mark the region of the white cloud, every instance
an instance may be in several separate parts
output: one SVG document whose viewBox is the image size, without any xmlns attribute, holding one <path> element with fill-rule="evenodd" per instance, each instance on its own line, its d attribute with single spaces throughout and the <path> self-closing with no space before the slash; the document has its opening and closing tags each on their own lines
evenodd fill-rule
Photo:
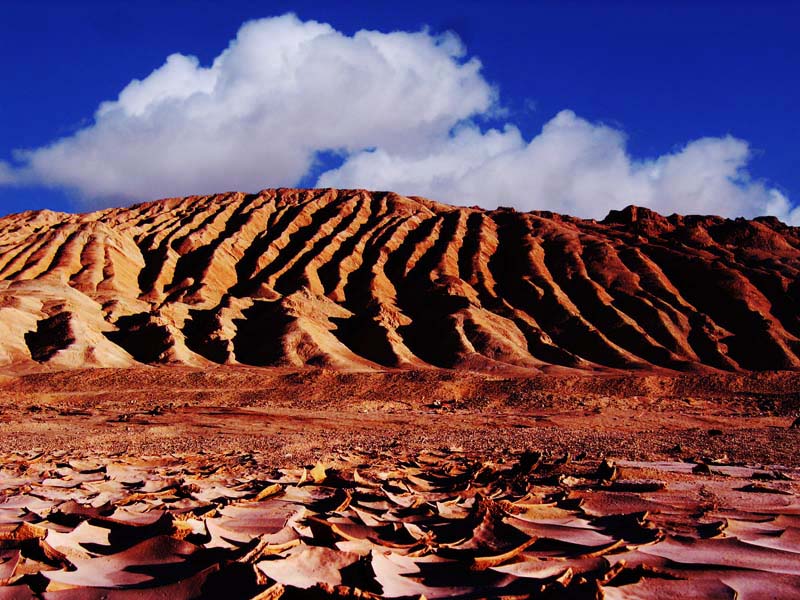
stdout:
<svg viewBox="0 0 800 600">
<path fill-rule="evenodd" d="M 750 153 L 747 143 L 732 137 L 696 139 L 673 153 L 645 160 L 630 156 L 623 132 L 563 111 L 550 120 L 536 137 L 527 141 L 513 124 L 484 132 L 476 123 L 477 117 L 503 115 L 491 85 L 481 76 L 479 60 L 467 57 L 461 42 L 452 34 L 360 31 L 349 37 L 327 25 L 288 15 L 245 23 L 229 46 L 206 67 L 194 57 L 175 53 L 143 80 L 132 80 L 115 100 L 101 103 L 91 126 L 42 148 L 15 153 L 19 166 L 13 169 L 0 161 L 0 183 L 28 182 L 76 189 L 87 203 L 96 205 L 178 195 L 296 185 L 311 169 L 318 151 L 339 151 L 347 158 L 341 168 L 322 174 L 317 185 L 395 190 L 459 204 L 510 205 L 522 210 L 545 209 L 582 216 L 600 217 L 633 202 L 666 213 L 715 213 L 729 216 L 771 214 L 800 225 L 800 212 L 783 193 L 749 177 L 747 169 Z"/>
<path fill-rule="evenodd" d="M 382 148 L 353 155 L 341 168 L 322 174 L 318 185 L 348 187 L 357 185 L 375 189 L 388 189 L 463 204 L 478 204 L 489 207 L 500 205 L 513 206 L 521 210 L 541 209 L 599 218 L 627 204 L 646 206 L 666 214 L 674 212 L 754 216 L 761 214 L 772 214 L 800 224 L 800 210 L 792 212 L 787 198 L 778 191 L 750 178 L 745 168 L 750 155 L 747 143 L 732 137 L 699 139 L 691 142 L 677 152 L 649 160 L 636 160 L 627 153 L 624 133 L 601 124 L 593 124 L 568 111 L 562 111 L 545 125 L 539 135 L 526 142 L 515 127 L 508 125 L 503 131 L 493 130 L 483 133 L 473 126 L 466 126 L 441 139 L 437 147 L 420 152 L 392 153 Z"/>
<path fill-rule="evenodd" d="M 4 161 L 0 161 L 0 185 L 5 184 L 10 184 L 16 182 L 16 176 L 10 165 Z"/>
<path fill-rule="evenodd" d="M 795 206 L 790 202 L 789 198 L 778 190 L 774 189 L 769 189 L 770 198 L 765 209 L 761 214 L 768 215 L 772 215 L 777 217 L 785 223 L 791 225 L 800 226 L 800 206 Z"/>
<path fill-rule="evenodd" d="M 480 63 L 475 59 L 464 60 L 464 49 L 456 36 L 419 33 L 360 31 L 350 38 L 325 24 L 299 21 L 294 15 L 244 23 L 233 42 L 206 68 L 195 57 L 174 54 L 145 79 L 130 82 L 115 101 L 101 103 L 92 126 L 44 147 L 18 154 L 26 178 L 47 184 L 74 188 L 87 198 L 130 200 L 235 189 L 254 190 L 264 187 L 295 184 L 309 169 L 317 151 L 329 149 L 351 152 L 376 146 L 395 152 L 425 146 L 445 134 L 459 121 L 491 109 L 495 92 L 480 74 Z"/>
</svg>

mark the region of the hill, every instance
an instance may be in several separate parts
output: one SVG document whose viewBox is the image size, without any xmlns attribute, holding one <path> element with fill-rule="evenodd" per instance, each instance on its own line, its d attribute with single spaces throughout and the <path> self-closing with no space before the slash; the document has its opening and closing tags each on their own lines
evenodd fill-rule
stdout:
<svg viewBox="0 0 800 600">
<path fill-rule="evenodd" d="M 548 213 L 454 207 L 421 198 L 358 190 L 304 190 L 280 189 L 251 194 L 236 193 L 171 199 L 77 215 L 45 211 L 21 213 L 0 219 L 0 366 L 21 370 L 135 366 L 139 364 L 310 366 L 344 370 L 455 368 L 481 371 L 567 373 L 625 370 L 702 372 L 800 369 L 800 230 L 770 218 L 731 220 L 713 216 L 665 216 L 634 206 L 612 213 L 601 222 Z"/>
</svg>

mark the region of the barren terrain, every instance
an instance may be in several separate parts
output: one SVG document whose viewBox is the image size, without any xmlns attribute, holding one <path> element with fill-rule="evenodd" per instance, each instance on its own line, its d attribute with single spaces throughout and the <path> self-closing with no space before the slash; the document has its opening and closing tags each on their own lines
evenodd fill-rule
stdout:
<svg viewBox="0 0 800 600">
<path fill-rule="evenodd" d="M 599 222 L 551 214 L 450 207 L 420 198 L 353 190 L 267 190 L 168 200 L 83 215 L 31 212 L 0 219 L 0 598 L 258 598 L 299 597 L 800 598 L 800 232 L 773 219 L 730 220 L 709 216 L 664 216 L 632 206 Z"/>
<path fill-rule="evenodd" d="M 9 598 L 260 598 L 661 598 L 666 596 L 720 598 L 800 598 L 800 484 L 797 373 L 634 375 L 619 374 L 506 376 L 457 370 L 354 372 L 225 366 L 203 369 L 173 366 L 55 371 L 6 376 L 0 391 L 0 593 Z"/>
<path fill-rule="evenodd" d="M 26 450 L 33 447 L 111 452 L 126 448 L 131 454 L 179 452 L 260 450 L 278 464 L 312 461 L 327 450 L 360 447 L 384 450 L 400 446 L 407 451 L 456 445 L 472 451 L 492 453 L 507 448 L 579 452 L 630 458 L 728 457 L 732 461 L 800 466 L 800 429 L 791 427 L 800 408 L 800 373 L 764 373 L 749 375 L 603 375 L 509 377 L 459 371 L 406 371 L 349 373 L 321 370 L 262 369 L 227 366 L 210 369 L 167 367 L 141 369 L 94 369 L 33 374 L 7 379 L 0 387 L 0 450 Z"/>
<path fill-rule="evenodd" d="M 0 218 L 0 363 L 58 368 L 122 367 L 140 364 L 310 366 L 349 370 L 446 367 L 472 370 L 565 373 L 615 369 L 688 371 L 793 370 L 800 368 L 800 233 L 772 218 L 730 220 L 711 216 L 663 216 L 635 206 L 613 213 L 601 222 L 545 213 L 458 208 L 418 198 L 356 190 L 267 190 L 251 195 L 237 193 L 169 200 L 81 215 L 35 212 Z"/>
</svg>

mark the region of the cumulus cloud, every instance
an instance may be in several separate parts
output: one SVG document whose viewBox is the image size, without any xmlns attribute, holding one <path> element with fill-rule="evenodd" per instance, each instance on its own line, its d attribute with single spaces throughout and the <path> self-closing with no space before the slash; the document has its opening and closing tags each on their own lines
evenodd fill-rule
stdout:
<svg viewBox="0 0 800 600">
<path fill-rule="evenodd" d="M 22 176 L 48 184 L 73 188 L 88 198 L 136 199 L 295 184 L 309 169 L 318 150 L 351 152 L 377 146 L 395 153 L 426 146 L 447 133 L 459 121 L 491 109 L 495 92 L 482 76 L 478 59 L 464 59 L 464 47 L 452 34 L 360 31 L 353 36 L 346 36 L 327 25 L 288 15 L 245 23 L 231 44 L 206 68 L 194 57 L 175 53 L 145 79 L 131 81 L 114 101 L 101 103 L 91 126 L 45 147 L 17 154 L 24 164 Z"/>
<path fill-rule="evenodd" d="M 513 206 L 521 210 L 552 210 L 576 215 L 601 218 L 609 211 L 631 203 L 649 207 L 666 214 L 674 212 L 754 216 L 761 214 L 774 214 L 793 222 L 800 222 L 800 211 L 792 211 L 788 199 L 778 191 L 751 179 L 746 168 L 751 153 L 746 142 L 730 137 L 697 139 L 673 153 L 647 160 L 636 160 L 627 152 L 625 135 L 618 130 L 581 119 L 570 111 L 562 111 L 546 124 L 539 135 L 527 142 L 514 126 L 483 132 L 469 124 L 440 140 L 438 147 L 420 152 L 392 152 L 381 148 L 356 154 L 337 169 L 324 173 L 318 182 L 322 186 L 363 186 L 376 189 L 389 189 L 464 204 L 476 203 L 492 207 L 499 205 Z"/>
<path fill-rule="evenodd" d="M 779 191 L 751 178 L 747 170 L 750 153 L 747 142 L 731 137 L 697 139 L 671 153 L 646 159 L 630 156 L 623 131 L 563 111 L 546 123 L 540 134 L 528 141 L 512 123 L 498 129 L 480 129 L 480 118 L 502 115 L 494 88 L 482 77 L 480 61 L 469 57 L 459 39 L 451 34 L 360 31 L 350 37 L 325 24 L 286 15 L 244 23 L 231 44 L 206 67 L 194 57 L 175 53 L 147 77 L 128 83 L 115 100 L 101 103 L 90 126 L 46 146 L 16 153 L 16 168 L 0 162 L 0 183 L 30 182 L 74 189 L 87 203 L 96 205 L 177 195 L 295 185 L 313 169 L 318 152 L 333 151 L 344 157 L 342 167 L 321 174 L 317 185 L 393 190 L 460 204 L 511 205 L 521 210 L 546 209 L 582 216 L 601 217 L 611 210 L 634 202 L 665 213 L 714 213 L 728 216 L 774 214 L 787 221 L 800 224 L 800 211 Z"/>
</svg>

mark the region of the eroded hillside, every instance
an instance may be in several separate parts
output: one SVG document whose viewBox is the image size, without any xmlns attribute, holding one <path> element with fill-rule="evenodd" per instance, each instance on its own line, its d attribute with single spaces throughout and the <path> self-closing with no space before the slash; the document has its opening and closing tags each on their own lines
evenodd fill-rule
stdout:
<svg viewBox="0 0 800 600">
<path fill-rule="evenodd" d="M 228 364 L 359 369 L 449 367 L 483 370 L 529 369 L 556 372 L 577 369 L 767 370 L 800 368 L 800 231 L 769 218 L 727 220 L 720 217 L 661 215 L 634 206 L 611 214 L 602 223 L 547 213 L 457 208 L 419 198 L 354 190 L 280 190 L 166 200 L 81 215 L 29 212 L 0 219 L 0 363 L 30 369 L 40 364 L 55 368 L 94 366 L 123 367 L 139 363 Z"/>
</svg>

